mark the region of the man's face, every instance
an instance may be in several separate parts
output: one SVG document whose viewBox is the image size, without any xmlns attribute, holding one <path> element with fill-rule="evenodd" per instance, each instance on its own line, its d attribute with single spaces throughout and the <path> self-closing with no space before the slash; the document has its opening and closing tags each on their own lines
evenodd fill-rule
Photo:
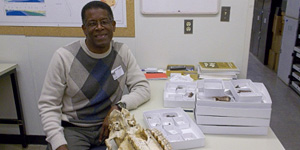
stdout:
<svg viewBox="0 0 300 150">
<path fill-rule="evenodd" d="M 108 50 L 113 36 L 113 32 L 115 31 L 115 27 L 116 23 L 110 19 L 107 11 L 103 9 L 99 8 L 91 8 L 93 9 L 88 9 L 85 13 L 85 22 L 82 26 L 83 31 L 86 37 L 86 43 L 88 47 L 92 52 L 97 53 L 104 53 Z"/>
</svg>

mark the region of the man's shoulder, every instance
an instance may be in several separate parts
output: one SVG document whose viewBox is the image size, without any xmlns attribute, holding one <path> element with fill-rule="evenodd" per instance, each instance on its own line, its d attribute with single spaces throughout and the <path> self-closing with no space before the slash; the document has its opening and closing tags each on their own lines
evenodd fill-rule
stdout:
<svg viewBox="0 0 300 150">
<path fill-rule="evenodd" d="M 119 42 L 114 41 L 112 42 L 113 44 L 113 48 L 117 51 L 125 49 L 128 49 L 128 46 L 126 44 Z"/>
<path fill-rule="evenodd" d="M 68 53 L 72 53 L 73 55 L 77 55 L 76 54 L 81 47 L 80 42 L 80 40 L 73 42 L 59 48 L 56 52 L 62 54 Z"/>
<path fill-rule="evenodd" d="M 63 48 L 68 50 L 79 49 L 81 47 L 80 40 L 77 40 L 77 41 L 70 43 L 62 47 Z"/>
</svg>

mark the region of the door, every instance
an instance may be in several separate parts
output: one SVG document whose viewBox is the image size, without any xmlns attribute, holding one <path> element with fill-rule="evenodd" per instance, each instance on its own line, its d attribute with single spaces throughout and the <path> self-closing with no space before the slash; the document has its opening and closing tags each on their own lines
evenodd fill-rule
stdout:
<svg viewBox="0 0 300 150">
<path fill-rule="evenodd" d="M 261 28 L 261 24 L 262 10 L 260 9 L 254 9 L 253 22 L 252 28 L 251 37 L 250 52 L 257 57 L 258 55 L 259 44 L 260 38 Z"/>
<path fill-rule="evenodd" d="M 261 22 L 260 39 L 258 49 L 258 54 L 257 58 L 264 64 L 268 63 L 267 62 L 266 60 L 267 60 L 266 56 L 268 56 L 267 53 L 268 55 L 267 42 L 268 30 L 269 20 L 270 12 L 266 10 L 263 10 L 263 13 L 261 21 Z"/>
</svg>

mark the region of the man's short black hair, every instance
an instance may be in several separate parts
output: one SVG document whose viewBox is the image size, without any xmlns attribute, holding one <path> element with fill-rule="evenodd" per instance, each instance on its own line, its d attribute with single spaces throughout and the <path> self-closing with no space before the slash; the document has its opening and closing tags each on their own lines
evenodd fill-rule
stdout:
<svg viewBox="0 0 300 150">
<path fill-rule="evenodd" d="M 82 22 L 84 25 L 86 20 L 85 12 L 90 9 L 99 8 L 103 9 L 107 11 L 109 16 L 108 16 L 110 20 L 114 21 L 112 20 L 114 20 L 113 13 L 110 6 L 107 4 L 98 0 L 99 1 L 92 1 L 86 4 L 82 9 L 81 14 Z"/>
</svg>

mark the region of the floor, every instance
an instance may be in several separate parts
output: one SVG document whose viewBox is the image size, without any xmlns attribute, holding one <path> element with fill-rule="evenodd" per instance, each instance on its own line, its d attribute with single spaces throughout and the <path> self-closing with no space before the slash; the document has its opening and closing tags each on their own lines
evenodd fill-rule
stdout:
<svg viewBox="0 0 300 150">
<path fill-rule="evenodd" d="M 0 150 L 46 150 L 46 146 L 44 145 L 30 145 L 26 148 L 22 148 L 22 145 L 20 144 L 0 144 Z"/>
<path fill-rule="evenodd" d="M 249 58 L 248 71 L 247 78 L 255 82 L 262 82 L 267 88 L 271 96 L 273 102 L 272 107 L 271 123 L 270 125 L 272 129 L 279 139 L 286 150 L 294 150 L 299 149 L 300 145 L 300 96 L 297 94 L 277 77 L 276 73 L 271 70 L 267 67 L 262 64 L 256 57 L 251 54 L 250 53 Z M 22 150 L 22 145 L 0 144 L 0 150 Z M 44 150 L 46 146 L 42 145 L 29 145 L 29 147 L 23 150 Z"/>
<path fill-rule="evenodd" d="M 300 148 L 300 96 L 289 87 L 277 77 L 276 73 L 271 70 L 267 67 L 262 64 L 256 57 L 251 54 L 250 53 L 248 67 L 247 78 L 255 82 L 260 82 L 264 83 L 270 94 L 272 99 L 272 110 L 271 121 L 270 125 L 272 129 L 286 150 L 296 150 Z"/>
</svg>

